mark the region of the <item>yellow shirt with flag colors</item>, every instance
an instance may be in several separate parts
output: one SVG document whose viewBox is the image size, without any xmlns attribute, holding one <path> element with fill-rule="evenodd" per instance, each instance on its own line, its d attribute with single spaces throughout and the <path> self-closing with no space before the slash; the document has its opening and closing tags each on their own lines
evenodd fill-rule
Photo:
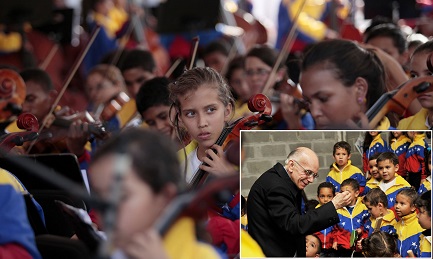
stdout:
<svg viewBox="0 0 433 259">
<path fill-rule="evenodd" d="M 399 121 L 397 128 L 397 129 L 402 130 L 427 130 L 428 128 L 426 125 L 426 119 L 428 114 L 428 110 L 424 108 L 421 109 L 421 110 L 414 115 L 403 119 Z"/>
</svg>

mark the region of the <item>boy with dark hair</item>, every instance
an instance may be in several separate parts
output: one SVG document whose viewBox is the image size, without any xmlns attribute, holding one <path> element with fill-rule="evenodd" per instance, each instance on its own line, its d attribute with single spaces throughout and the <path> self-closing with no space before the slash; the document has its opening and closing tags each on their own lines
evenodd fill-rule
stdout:
<svg viewBox="0 0 433 259">
<path fill-rule="evenodd" d="M 331 183 L 335 186 L 336 192 L 340 192 L 340 186 L 345 179 L 351 178 L 357 180 L 360 186 L 360 193 L 363 193 L 366 182 L 366 180 L 361 170 L 355 166 L 352 165 L 350 160 L 351 154 L 351 148 L 350 144 L 345 141 L 341 141 L 334 144 L 333 151 L 333 155 L 335 162 L 332 166 L 331 170 L 326 178 L 326 181 Z"/>
<path fill-rule="evenodd" d="M 364 229 L 363 238 L 370 236 L 374 232 L 379 231 L 383 231 L 390 234 L 396 234 L 395 226 L 397 222 L 394 214 L 392 210 L 388 209 L 388 202 L 386 194 L 379 188 L 376 188 L 369 191 L 363 198 L 363 202 L 367 208 L 371 216 L 364 225 Z"/>
<path fill-rule="evenodd" d="M 431 258 L 431 250 L 432 246 L 431 233 L 431 189 L 417 198 L 415 202 L 415 205 L 418 210 L 417 217 L 418 217 L 418 221 L 421 227 L 425 229 L 420 236 L 420 257 L 424 257 Z"/>
<path fill-rule="evenodd" d="M 156 75 L 156 64 L 154 59 L 152 55 L 149 51 L 135 49 L 127 52 L 124 56 L 121 64 L 120 69 L 124 78 L 126 86 L 128 90 L 130 97 L 135 98 L 141 86 L 147 81 L 155 77 Z"/>
<path fill-rule="evenodd" d="M 382 191 L 384 191 L 387 196 L 388 200 L 388 208 L 393 209 L 395 201 L 397 194 L 401 189 L 406 188 L 410 188 L 410 184 L 399 175 L 397 173 L 399 166 L 399 162 L 398 157 L 395 153 L 391 152 L 383 152 L 378 156 L 377 160 L 378 169 L 382 179 L 379 183 L 379 186 Z"/>
<path fill-rule="evenodd" d="M 170 105 L 168 85 L 170 83 L 168 79 L 164 77 L 156 77 L 144 83 L 138 92 L 136 98 L 136 104 L 138 113 L 141 115 L 143 122 L 147 124 L 150 129 L 158 131 L 163 134 L 170 137 L 173 140 L 177 140 L 177 137 L 175 129 L 170 119 Z M 186 140 L 186 136 L 181 136 L 185 137 Z"/>
<path fill-rule="evenodd" d="M 227 42 L 223 39 L 220 39 L 207 44 L 202 54 L 205 65 L 214 69 L 218 72 L 221 73 L 227 61 L 229 55 L 230 47 Z"/>
<path fill-rule="evenodd" d="M 396 197 L 395 208 L 396 213 L 400 218 L 396 225 L 396 230 L 398 235 L 397 246 L 399 250 L 399 254 L 403 257 L 407 257 L 411 250 L 416 257 L 420 257 L 420 238 L 421 234 L 424 230 L 418 222 L 417 217 L 416 208 L 414 203 L 418 196 L 416 191 L 410 188 L 406 188 L 399 191 Z"/>
<path fill-rule="evenodd" d="M 339 216 L 340 222 L 338 223 L 333 231 L 335 230 L 333 247 L 336 251 L 336 257 L 350 257 L 354 250 L 356 242 L 351 243 L 351 237 L 356 233 L 361 233 L 361 228 L 365 223 L 369 216 L 367 208 L 362 202 L 361 198 L 359 197 L 360 191 L 360 186 L 357 180 L 352 178 L 348 178 L 342 182 L 341 187 L 341 191 L 348 191 L 351 195 L 351 201 L 349 205 L 345 207 L 338 209 L 337 212 Z"/>
</svg>

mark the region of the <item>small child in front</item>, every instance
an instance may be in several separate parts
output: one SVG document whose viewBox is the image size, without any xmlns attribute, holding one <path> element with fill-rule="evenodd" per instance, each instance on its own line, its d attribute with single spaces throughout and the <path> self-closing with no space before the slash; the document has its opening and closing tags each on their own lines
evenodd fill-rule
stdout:
<svg viewBox="0 0 433 259">
<path fill-rule="evenodd" d="M 431 190 L 426 192 L 419 196 L 415 202 L 415 205 L 418 210 L 417 217 L 418 217 L 418 221 L 421 227 L 425 229 L 420 236 L 420 257 L 424 257 L 431 258 L 432 241 L 431 238 Z"/>
<path fill-rule="evenodd" d="M 411 250 L 416 257 L 420 257 L 420 235 L 424 230 L 418 222 L 417 217 L 416 208 L 414 203 L 418 196 L 416 191 L 410 188 L 406 188 L 399 191 L 396 197 L 395 210 L 400 219 L 396 225 L 396 229 L 398 236 L 397 245 L 398 243 L 399 254 L 403 257 L 408 256 L 408 251 Z"/>
</svg>

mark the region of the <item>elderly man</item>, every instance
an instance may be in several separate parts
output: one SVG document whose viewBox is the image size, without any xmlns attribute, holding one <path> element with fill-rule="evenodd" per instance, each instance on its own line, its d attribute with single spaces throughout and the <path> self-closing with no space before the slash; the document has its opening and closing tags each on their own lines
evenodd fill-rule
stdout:
<svg viewBox="0 0 433 259">
<path fill-rule="evenodd" d="M 340 222 L 336 210 L 349 204 L 350 194 L 347 192 L 337 194 L 332 201 L 314 210 L 309 211 L 302 216 L 301 212 L 302 190 L 316 178 L 319 167 L 318 157 L 312 150 L 305 147 L 299 147 L 289 154 L 284 166 L 278 163 L 259 177 L 252 187 L 248 196 L 247 208 L 248 214 L 248 232 L 258 243 L 267 257 L 306 257 L 306 247 L 305 236 L 333 225 Z"/>
</svg>

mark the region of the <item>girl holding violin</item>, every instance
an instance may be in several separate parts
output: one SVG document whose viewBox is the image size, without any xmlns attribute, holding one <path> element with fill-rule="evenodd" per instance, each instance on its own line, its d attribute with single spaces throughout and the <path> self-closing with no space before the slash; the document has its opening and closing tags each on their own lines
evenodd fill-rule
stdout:
<svg viewBox="0 0 433 259">
<path fill-rule="evenodd" d="M 418 100 L 423 108 L 417 113 L 407 118 L 400 120 L 397 128 L 401 130 L 423 130 L 432 129 L 433 123 L 433 92 L 429 92 L 423 94 L 418 97 Z M 433 72 L 429 70 L 427 63 L 430 62 L 429 57 L 433 51 L 433 41 L 429 41 L 417 47 L 410 58 L 409 67 L 410 77 L 415 78 L 423 76 L 432 76 Z"/>
<path fill-rule="evenodd" d="M 216 177 L 224 177 L 236 175 L 238 172 L 225 153 L 222 146 L 216 144 L 228 123 L 233 116 L 234 102 L 230 89 L 221 75 L 210 67 L 202 68 L 196 67 L 186 71 L 173 83 L 169 84 L 170 96 L 175 112 L 175 125 L 179 129 L 179 121 L 185 127 L 192 140 L 184 149 L 178 152 L 181 160 L 181 168 L 186 169 L 185 178 L 190 188 L 196 181 L 196 175 L 200 175 L 202 170 Z M 239 212 L 239 193 L 233 195 L 231 201 L 224 201 L 227 207 L 215 204 L 216 209 L 208 211 L 209 218 L 207 228 L 215 246 L 223 247 L 226 254 L 233 255 L 239 253 L 239 230 L 237 221 L 240 217 Z M 221 240 L 222 235 L 227 237 Z M 225 234 L 221 234 L 223 230 Z"/>
<path fill-rule="evenodd" d="M 278 53 L 273 49 L 265 45 L 256 45 L 246 54 L 245 61 L 246 80 L 250 88 L 251 96 L 262 92 L 266 84 L 274 86 L 274 91 L 284 94 L 283 99 L 279 100 L 278 103 L 284 104 L 288 94 L 289 95 L 296 95 L 291 91 L 286 90 L 293 87 L 287 87 L 285 81 L 287 81 L 286 66 L 282 63 L 280 63 L 276 74 L 272 79 L 270 76 L 272 69 L 278 58 Z M 298 129 L 302 128 L 307 129 L 314 129 L 314 123 L 309 112 L 300 114 L 301 120 L 300 124 L 296 121 L 285 121 L 292 116 L 282 116 L 286 120 L 277 121 L 277 125 L 271 126 L 274 129 Z M 293 114 L 299 113 L 295 103 L 293 103 Z M 268 80 L 272 80 L 272 82 L 268 82 Z"/>
<path fill-rule="evenodd" d="M 310 106 L 310 111 L 316 123 L 316 128 L 320 129 L 327 128 L 359 128 L 358 121 L 362 119 L 362 127 L 368 128 L 368 120 L 365 113 L 379 98 L 385 91 L 385 74 L 383 65 L 377 56 L 371 51 L 362 48 L 353 42 L 345 40 L 329 40 L 315 44 L 308 50 L 303 59 L 301 67 L 300 84 L 303 91 L 303 96 Z M 388 129 L 390 126 L 389 120 L 385 117 L 377 127 L 379 129 Z"/>
<path fill-rule="evenodd" d="M 229 163 L 225 157 L 222 147 L 214 144 L 233 115 L 234 101 L 229 87 L 224 80 L 221 75 L 211 68 L 199 68 L 197 67 L 187 71 L 180 76 L 177 81 L 169 85 L 170 97 L 176 112 L 175 122 L 179 121 L 186 129 L 192 140 L 186 147 L 187 156 L 183 158 L 187 166 L 185 178 L 187 182 L 191 181 L 194 173 L 199 168 L 214 175 L 222 176 L 228 173 L 236 173 L 234 166 Z M 175 127 L 179 127 L 179 123 L 175 123 Z M 199 165 L 204 161 L 207 165 Z"/>
</svg>

